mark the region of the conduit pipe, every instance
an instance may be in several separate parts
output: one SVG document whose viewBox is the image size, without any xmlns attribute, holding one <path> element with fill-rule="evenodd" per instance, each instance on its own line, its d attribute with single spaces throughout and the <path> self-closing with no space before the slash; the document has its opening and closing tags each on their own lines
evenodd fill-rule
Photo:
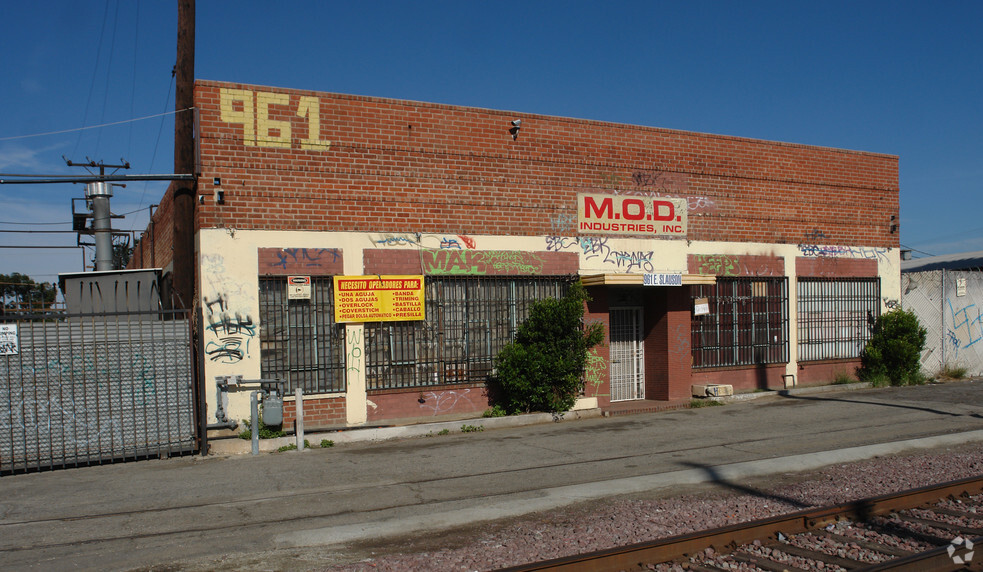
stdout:
<svg viewBox="0 0 983 572">
<path fill-rule="evenodd" d="M 259 455 L 259 430 L 258 391 L 252 391 L 250 394 L 251 429 L 252 447 L 252 455 Z"/>
<path fill-rule="evenodd" d="M 304 431 L 303 400 L 303 392 L 302 388 L 298 387 L 295 390 L 295 411 L 296 415 L 295 426 L 296 445 L 298 450 L 302 452 L 305 448 Z"/>
</svg>

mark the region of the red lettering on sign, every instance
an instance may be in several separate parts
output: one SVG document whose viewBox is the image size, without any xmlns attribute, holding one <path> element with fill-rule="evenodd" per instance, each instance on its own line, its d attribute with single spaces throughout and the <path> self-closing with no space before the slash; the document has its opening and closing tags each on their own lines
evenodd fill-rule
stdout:
<svg viewBox="0 0 983 572">
<path fill-rule="evenodd" d="M 584 214 L 585 218 L 591 218 L 591 213 L 598 218 L 613 218 L 613 198 L 606 198 L 602 199 L 600 209 L 591 196 L 584 196 Z"/>
<path fill-rule="evenodd" d="M 622 216 L 627 220 L 642 220 L 645 216 L 645 205 L 643 201 L 639 199 L 625 199 L 622 204 Z M 633 206 L 637 208 L 636 212 L 631 212 L 629 206 Z"/>
<path fill-rule="evenodd" d="M 653 216 L 653 220 L 660 221 L 671 221 L 675 219 L 675 212 L 673 202 L 668 201 L 653 200 L 653 207 L 655 211 Z M 662 212 L 663 207 L 668 208 L 668 214 L 663 215 Z"/>
</svg>

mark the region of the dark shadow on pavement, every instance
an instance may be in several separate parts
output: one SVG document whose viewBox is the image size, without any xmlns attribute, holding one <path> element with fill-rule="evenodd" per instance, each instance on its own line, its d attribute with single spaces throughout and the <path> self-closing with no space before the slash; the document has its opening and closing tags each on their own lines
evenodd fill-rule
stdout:
<svg viewBox="0 0 983 572">
<path fill-rule="evenodd" d="M 801 509 L 810 508 L 815 505 L 808 504 L 796 499 L 765 492 L 748 486 L 728 481 L 717 471 L 715 467 L 691 462 L 682 462 L 681 464 L 688 467 L 703 470 L 709 477 L 712 482 L 738 492 L 749 495 L 784 503 Z"/>
<path fill-rule="evenodd" d="M 851 399 L 828 397 L 822 397 L 799 395 L 795 395 L 785 390 L 777 391 L 778 396 L 789 399 L 808 401 L 824 401 L 848 403 L 871 405 L 916 410 L 936 414 L 954 417 L 962 417 L 967 415 L 976 416 L 980 414 L 973 414 L 955 413 L 931 408 L 880 402 Z"/>
</svg>

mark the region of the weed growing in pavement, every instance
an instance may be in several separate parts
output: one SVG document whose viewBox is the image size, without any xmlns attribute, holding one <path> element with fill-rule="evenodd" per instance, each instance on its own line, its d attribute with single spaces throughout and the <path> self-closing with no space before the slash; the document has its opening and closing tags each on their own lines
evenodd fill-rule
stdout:
<svg viewBox="0 0 983 572">
<path fill-rule="evenodd" d="M 296 444 L 292 443 L 293 444 L 286 445 L 278 448 L 277 451 L 280 452 L 295 450 L 299 449 Z M 304 442 L 305 448 L 312 448 L 308 440 L 305 439 Z"/>
<path fill-rule="evenodd" d="M 482 415 L 483 418 L 488 418 L 503 417 L 508 415 L 504 408 L 500 405 L 496 405 L 490 409 L 484 411 Z"/>
<path fill-rule="evenodd" d="M 483 426 L 466 425 L 462 425 L 461 432 L 466 433 L 479 432 L 484 430 Z"/>
<path fill-rule="evenodd" d="M 719 406 L 723 406 L 724 402 L 712 399 L 703 399 L 695 398 L 690 401 L 690 408 L 697 408 Z"/>
<path fill-rule="evenodd" d="M 870 383 L 872 387 L 887 387 L 891 385 L 891 380 L 885 375 L 876 375 L 870 377 L 864 380 Z"/>
<path fill-rule="evenodd" d="M 322 439 L 320 443 L 320 447 L 323 448 L 328 448 L 333 447 L 335 443 L 334 442 L 333 440 L 326 439 Z"/>
<path fill-rule="evenodd" d="M 935 377 L 939 379 L 964 379 L 968 371 L 967 367 L 955 366 L 946 363 Z"/>
<path fill-rule="evenodd" d="M 833 382 L 834 385 L 838 385 L 854 383 L 855 380 L 845 371 L 840 371 L 835 374 Z"/>
</svg>

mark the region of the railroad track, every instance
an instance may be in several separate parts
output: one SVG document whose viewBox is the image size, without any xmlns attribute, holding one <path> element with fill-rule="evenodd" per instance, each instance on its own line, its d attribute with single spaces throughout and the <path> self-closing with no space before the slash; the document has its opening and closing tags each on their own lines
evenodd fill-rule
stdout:
<svg viewBox="0 0 983 572">
<path fill-rule="evenodd" d="M 718 570 L 794 571 L 799 570 L 887 570 L 930 571 L 941 570 L 983 570 L 983 477 L 975 477 L 864 499 L 841 505 L 805 510 L 785 515 L 642 543 L 503 569 L 510 572 L 548 570 L 569 572 L 580 571 L 692 570 L 703 572 Z"/>
</svg>

